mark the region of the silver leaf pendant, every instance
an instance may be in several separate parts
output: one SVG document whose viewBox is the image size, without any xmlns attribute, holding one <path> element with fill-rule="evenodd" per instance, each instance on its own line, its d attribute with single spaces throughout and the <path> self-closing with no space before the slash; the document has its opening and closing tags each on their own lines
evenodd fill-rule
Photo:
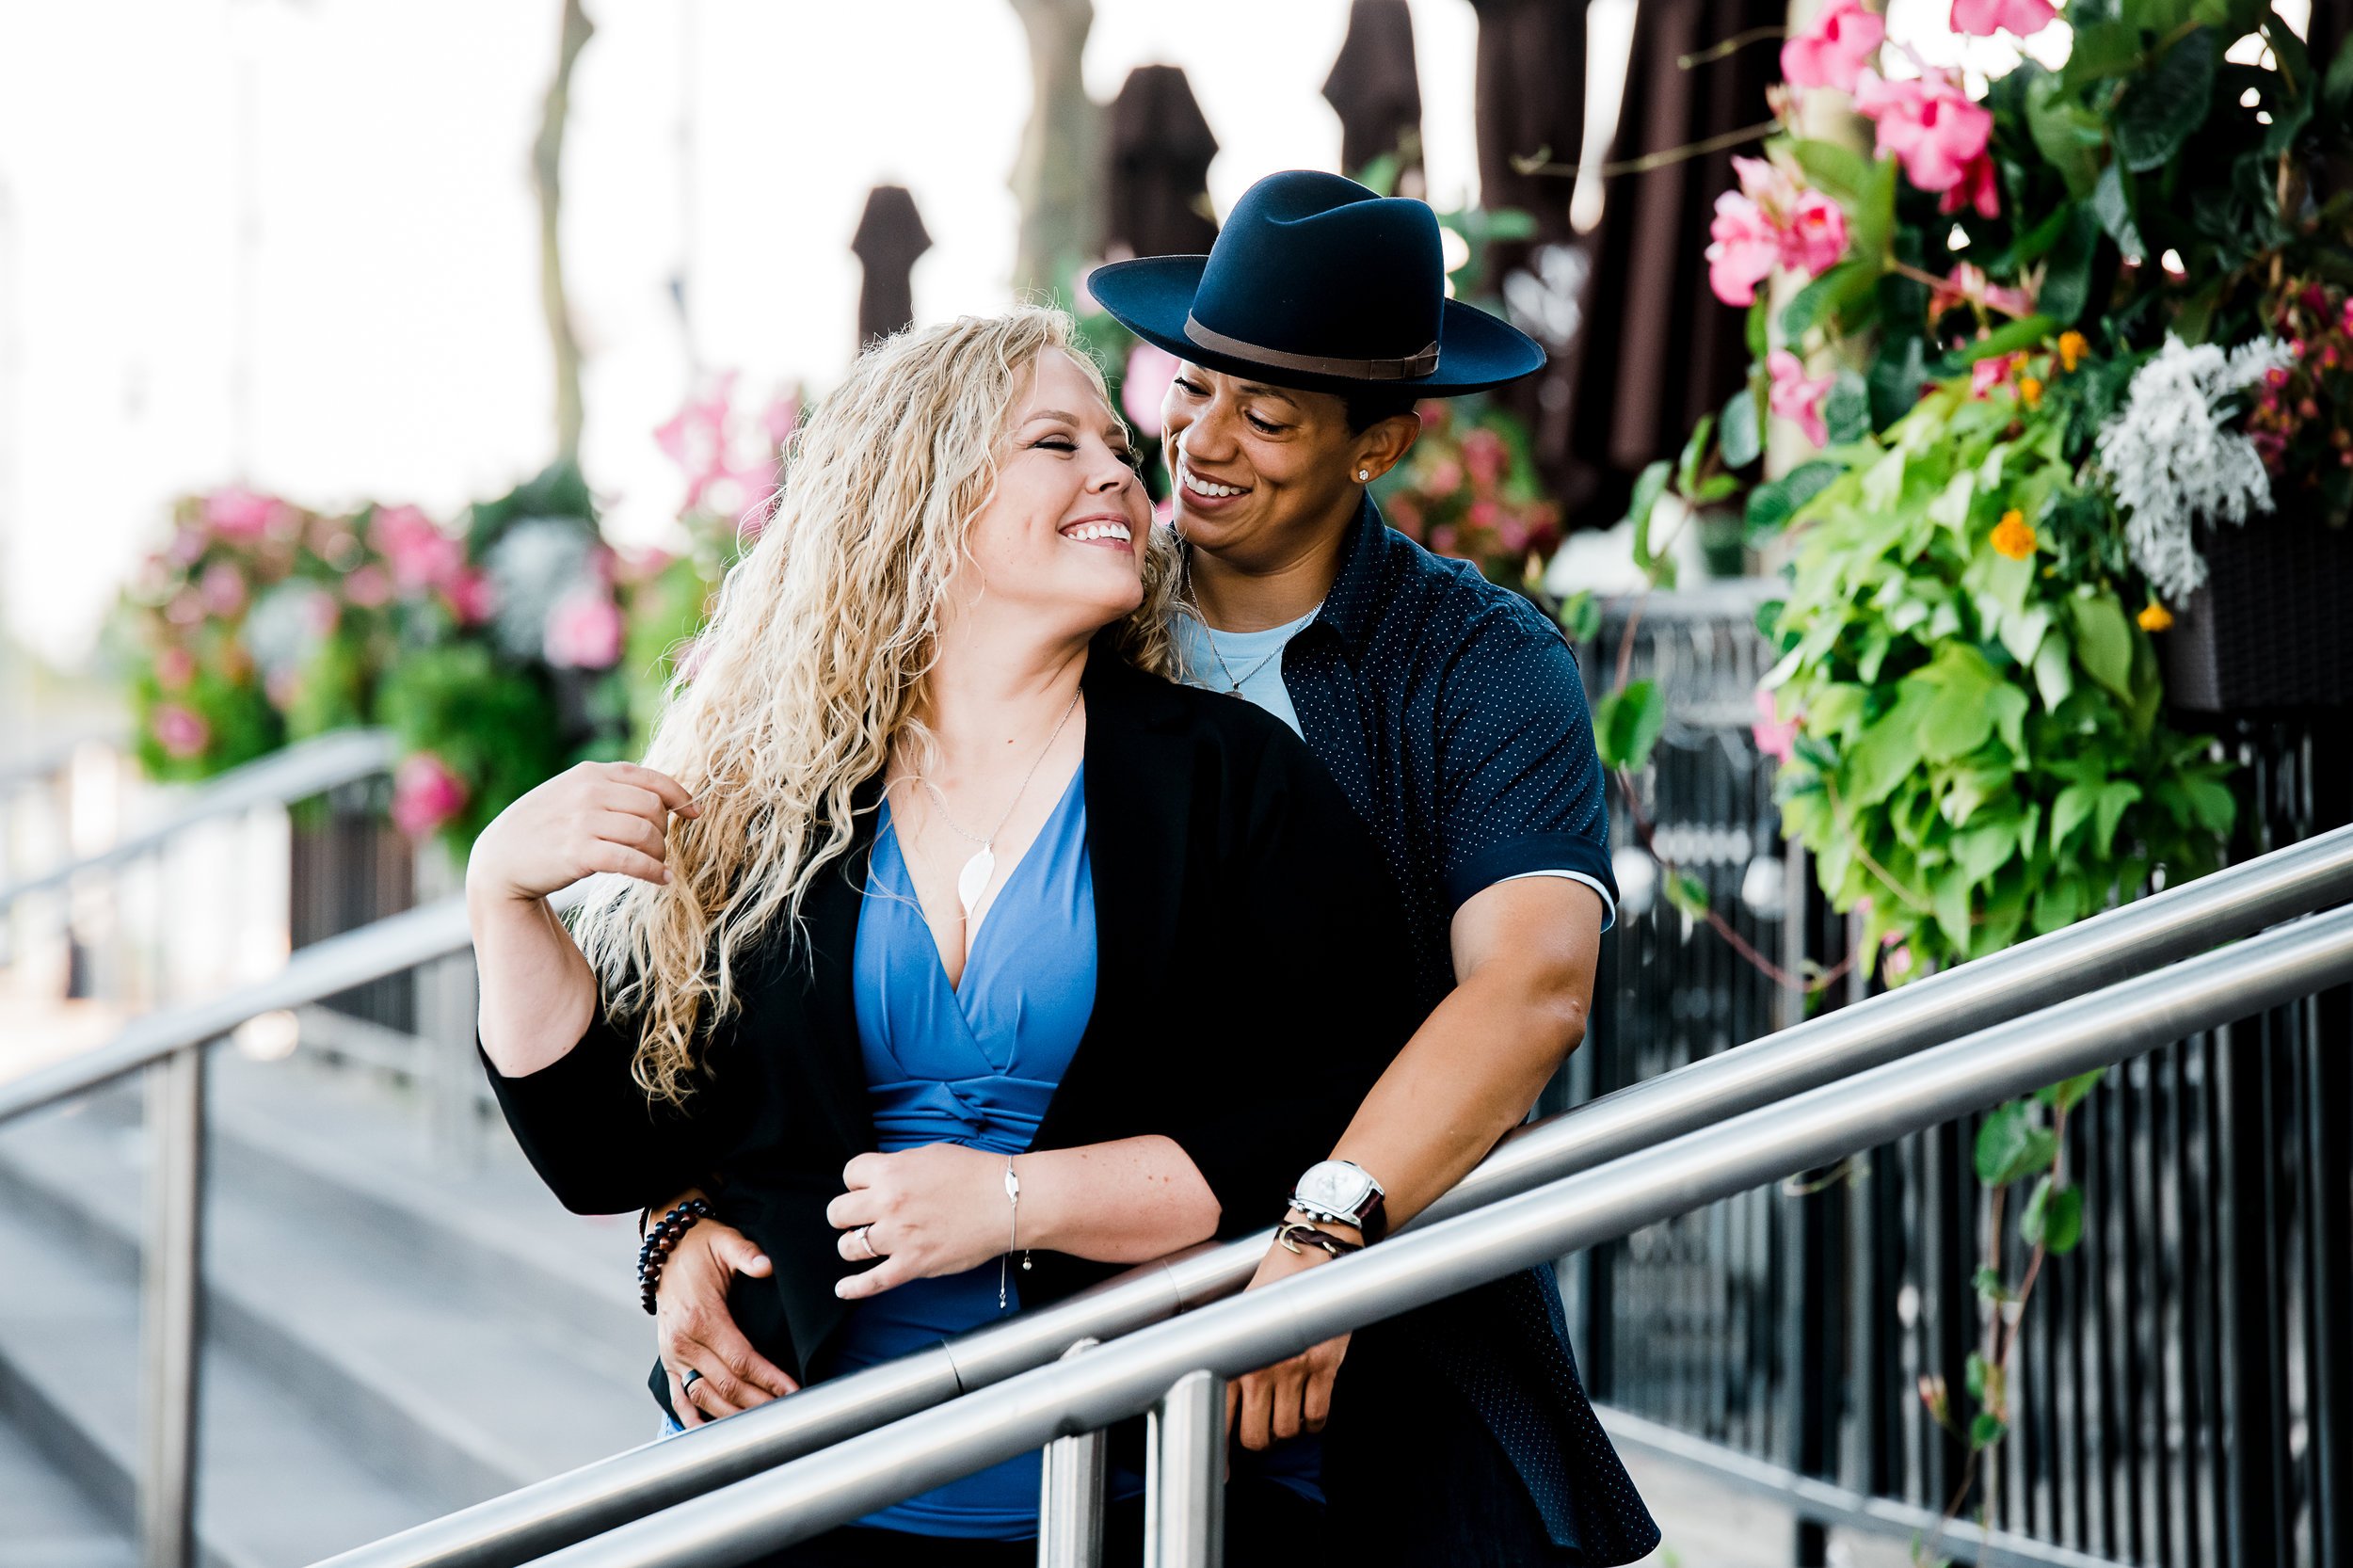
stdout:
<svg viewBox="0 0 2353 1568">
<path fill-rule="evenodd" d="M 972 920 L 977 907 L 992 878 L 996 862 L 992 850 L 985 846 L 965 863 L 957 877 L 957 892 L 968 923 Z"/>
</svg>

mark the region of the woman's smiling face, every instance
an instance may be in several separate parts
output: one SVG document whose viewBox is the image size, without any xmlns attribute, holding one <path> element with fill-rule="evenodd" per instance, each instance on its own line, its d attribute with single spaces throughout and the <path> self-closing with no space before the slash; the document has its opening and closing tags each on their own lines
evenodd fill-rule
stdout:
<svg viewBox="0 0 2353 1568">
<path fill-rule="evenodd" d="M 1219 372 L 1187 361 L 1181 364 L 1163 401 L 1164 452 L 1174 482 L 1175 524 L 1184 538 L 1216 553 L 1283 552 L 1354 505 L 1360 467 L 1376 477 L 1401 456 L 1418 424 L 1409 417 L 1351 431 L 1344 399 L 1330 393 L 1303 391 Z"/>
</svg>

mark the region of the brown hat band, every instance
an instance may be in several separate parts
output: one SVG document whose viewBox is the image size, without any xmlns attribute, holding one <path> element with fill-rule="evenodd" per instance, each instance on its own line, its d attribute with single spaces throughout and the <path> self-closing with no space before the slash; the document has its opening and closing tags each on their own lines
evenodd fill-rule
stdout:
<svg viewBox="0 0 2353 1568">
<path fill-rule="evenodd" d="M 1350 379 L 1374 381 L 1418 379 L 1435 373 L 1441 350 L 1435 341 L 1409 358 L 1347 359 L 1304 355 L 1268 348 L 1225 336 L 1205 327 L 1188 312 L 1184 335 L 1199 346 L 1276 369 Z"/>
</svg>

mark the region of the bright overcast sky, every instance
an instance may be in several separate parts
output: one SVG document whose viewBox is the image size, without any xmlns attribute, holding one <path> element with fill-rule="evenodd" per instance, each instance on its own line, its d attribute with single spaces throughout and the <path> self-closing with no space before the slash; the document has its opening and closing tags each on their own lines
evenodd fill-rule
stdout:
<svg viewBox="0 0 2353 1568">
<path fill-rule="evenodd" d="M 0 611 L 15 637 L 54 660 L 79 657 L 135 554 L 157 538 L 170 496 L 240 476 L 312 505 L 410 498 L 445 516 L 536 470 L 553 441 L 526 154 L 556 37 L 556 0 L 110 0 L 105 6 L 0 4 Z M 837 376 L 852 349 L 858 272 L 845 247 L 873 183 L 909 184 L 936 246 L 914 274 L 918 312 L 926 319 L 1007 302 L 1016 209 L 1005 183 L 1031 99 L 1022 33 L 1002 0 L 588 0 L 599 31 L 580 60 L 566 162 L 566 264 L 587 362 L 584 464 L 625 536 L 657 536 L 679 490 L 649 433 L 689 389 L 689 345 L 668 280 L 690 266 L 694 352 L 707 368 L 741 367 L 752 387 Z M 1346 0 L 1099 0 L 1086 61 L 1090 90 L 1107 100 L 1134 64 L 1182 64 L 1224 148 L 1210 179 L 1220 210 L 1267 170 L 1337 163 L 1338 123 L 1318 92 L 1345 29 Z M 1475 22 L 1469 0 L 1416 0 L 1432 194 L 1444 205 L 1476 194 L 1470 112 Z"/>
</svg>

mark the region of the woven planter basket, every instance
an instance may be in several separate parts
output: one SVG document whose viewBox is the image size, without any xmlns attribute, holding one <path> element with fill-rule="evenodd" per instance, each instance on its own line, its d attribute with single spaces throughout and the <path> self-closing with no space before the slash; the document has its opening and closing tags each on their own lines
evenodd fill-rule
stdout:
<svg viewBox="0 0 2353 1568">
<path fill-rule="evenodd" d="M 2159 636 L 2170 706 L 2195 712 L 2223 713 L 2353 706 L 2353 526 L 2331 528 L 2311 517 L 2275 516 L 2255 518 L 2244 526 L 2201 530 L 2210 579 L 2178 613 L 2174 627 Z"/>
</svg>

